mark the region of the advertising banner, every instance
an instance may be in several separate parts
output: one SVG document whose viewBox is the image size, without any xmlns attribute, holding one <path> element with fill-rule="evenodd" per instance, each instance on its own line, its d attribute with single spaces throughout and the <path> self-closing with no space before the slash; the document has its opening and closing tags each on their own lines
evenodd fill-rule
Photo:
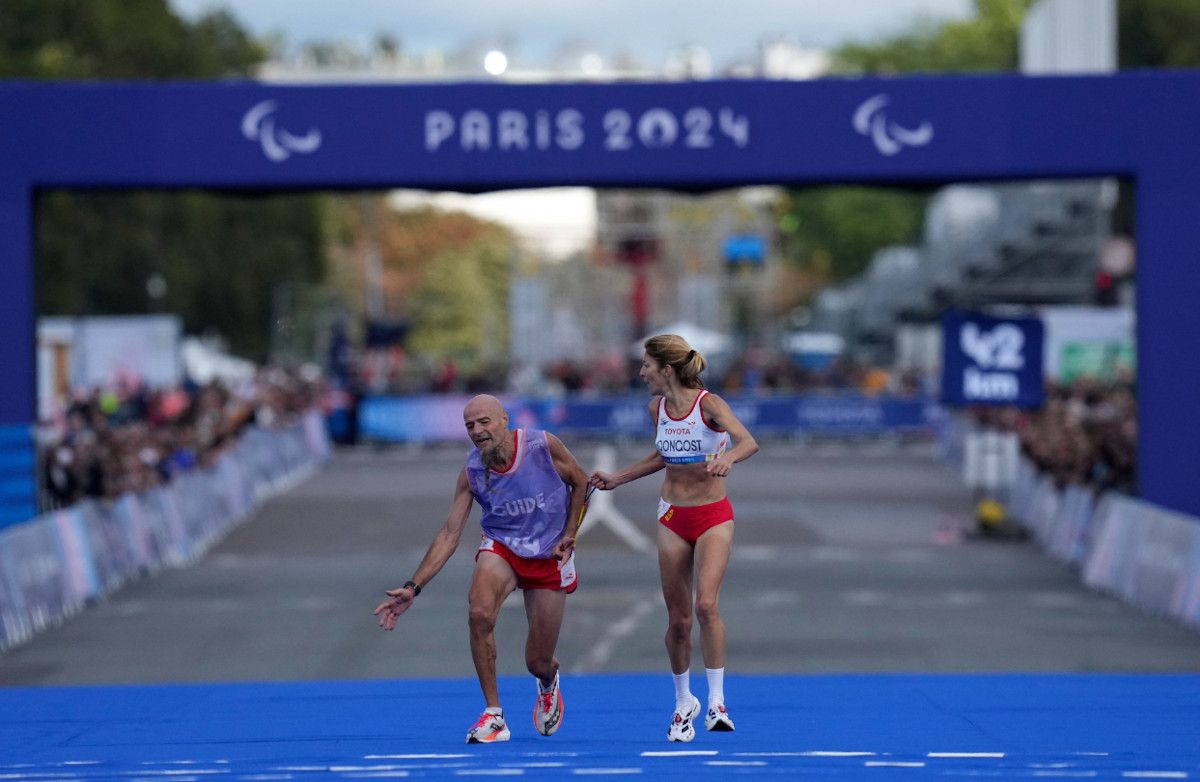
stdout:
<svg viewBox="0 0 1200 782">
<path fill-rule="evenodd" d="M 921 432 L 933 434 L 944 418 L 942 409 L 934 400 L 830 394 L 826 395 L 748 396 L 724 396 L 736 416 L 756 435 L 795 436 L 881 435 L 890 433 Z M 565 400 L 544 400 L 506 396 L 500 399 L 510 417 L 510 428 L 533 426 L 567 436 L 612 437 L 652 436 L 654 425 L 648 412 L 649 397 L 642 395 L 624 395 Z M 470 398 L 466 396 L 385 397 L 364 398 L 360 411 L 361 435 L 368 440 L 411 443 L 458 442 L 470 447 L 462 422 L 462 409 Z"/>
</svg>

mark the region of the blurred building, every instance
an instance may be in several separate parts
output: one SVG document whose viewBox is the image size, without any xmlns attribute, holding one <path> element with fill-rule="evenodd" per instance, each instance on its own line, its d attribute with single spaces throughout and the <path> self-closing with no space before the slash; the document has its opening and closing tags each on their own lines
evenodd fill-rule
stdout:
<svg viewBox="0 0 1200 782">
<path fill-rule="evenodd" d="M 629 291 L 627 334 L 632 338 L 670 322 L 686 321 L 731 335 L 741 344 L 773 340 L 774 323 L 769 301 L 778 267 L 770 205 L 777 196 L 775 188 L 745 188 L 692 196 L 655 190 L 610 190 L 597 193 L 597 253 L 599 264 L 610 266 L 628 281 L 620 287 Z"/>
<path fill-rule="evenodd" d="M 806 332 L 841 335 L 854 359 L 932 374 L 940 361 L 940 313 L 952 307 L 980 310 L 1021 307 L 1131 303 L 1133 243 L 1114 234 L 1113 217 L 1120 191 L 1114 179 L 1091 179 L 948 185 L 931 197 L 919 246 L 880 249 L 862 276 L 817 296 Z M 1030 7 L 1021 29 L 1021 69 L 1032 75 L 1056 73 L 1107 73 L 1116 69 L 1116 0 L 1043 0 Z"/>
</svg>

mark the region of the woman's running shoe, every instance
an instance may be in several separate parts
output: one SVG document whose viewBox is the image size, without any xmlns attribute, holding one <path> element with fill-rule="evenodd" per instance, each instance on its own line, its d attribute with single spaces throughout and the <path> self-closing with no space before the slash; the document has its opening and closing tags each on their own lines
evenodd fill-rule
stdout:
<svg viewBox="0 0 1200 782">
<path fill-rule="evenodd" d="M 714 705 L 710 705 L 706 713 L 705 724 L 707 730 L 712 731 L 723 731 L 730 732 L 735 730 L 734 724 L 729 715 L 724 704 L 718 704 Z"/>
<path fill-rule="evenodd" d="M 668 732 L 668 741 L 691 742 L 695 736 L 693 721 L 700 713 L 701 707 L 700 701 L 693 696 L 691 705 L 686 714 L 677 710 L 674 714 Z"/>
</svg>

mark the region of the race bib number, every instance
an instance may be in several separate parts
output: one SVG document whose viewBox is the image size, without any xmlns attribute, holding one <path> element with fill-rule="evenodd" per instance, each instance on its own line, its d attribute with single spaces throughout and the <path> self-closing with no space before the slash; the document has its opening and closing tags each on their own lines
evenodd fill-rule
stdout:
<svg viewBox="0 0 1200 782">
<path fill-rule="evenodd" d="M 572 552 L 565 563 L 563 563 L 560 569 L 560 587 L 564 589 L 571 586 L 575 581 L 577 577 L 574 556 L 574 552 Z"/>
</svg>

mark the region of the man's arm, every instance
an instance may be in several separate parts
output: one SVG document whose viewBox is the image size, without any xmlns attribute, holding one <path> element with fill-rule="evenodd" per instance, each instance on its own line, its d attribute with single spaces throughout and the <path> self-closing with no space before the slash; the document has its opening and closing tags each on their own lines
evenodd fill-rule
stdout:
<svg viewBox="0 0 1200 782">
<path fill-rule="evenodd" d="M 572 490 L 563 535 L 555 549 L 555 558 L 561 560 L 569 554 L 581 523 L 589 479 L 569 449 L 554 435 L 547 433 L 546 438 L 553 464 L 559 476 Z"/>
<path fill-rule="evenodd" d="M 418 592 L 439 572 L 456 550 L 470 513 L 473 496 L 468 483 L 465 468 L 458 477 L 449 513 L 443 526 L 436 535 L 411 580 L 412 586 L 406 585 L 384 592 L 389 597 L 374 610 L 374 614 L 380 617 L 380 626 L 386 630 L 393 630 L 397 620 L 412 604 Z"/>
</svg>

